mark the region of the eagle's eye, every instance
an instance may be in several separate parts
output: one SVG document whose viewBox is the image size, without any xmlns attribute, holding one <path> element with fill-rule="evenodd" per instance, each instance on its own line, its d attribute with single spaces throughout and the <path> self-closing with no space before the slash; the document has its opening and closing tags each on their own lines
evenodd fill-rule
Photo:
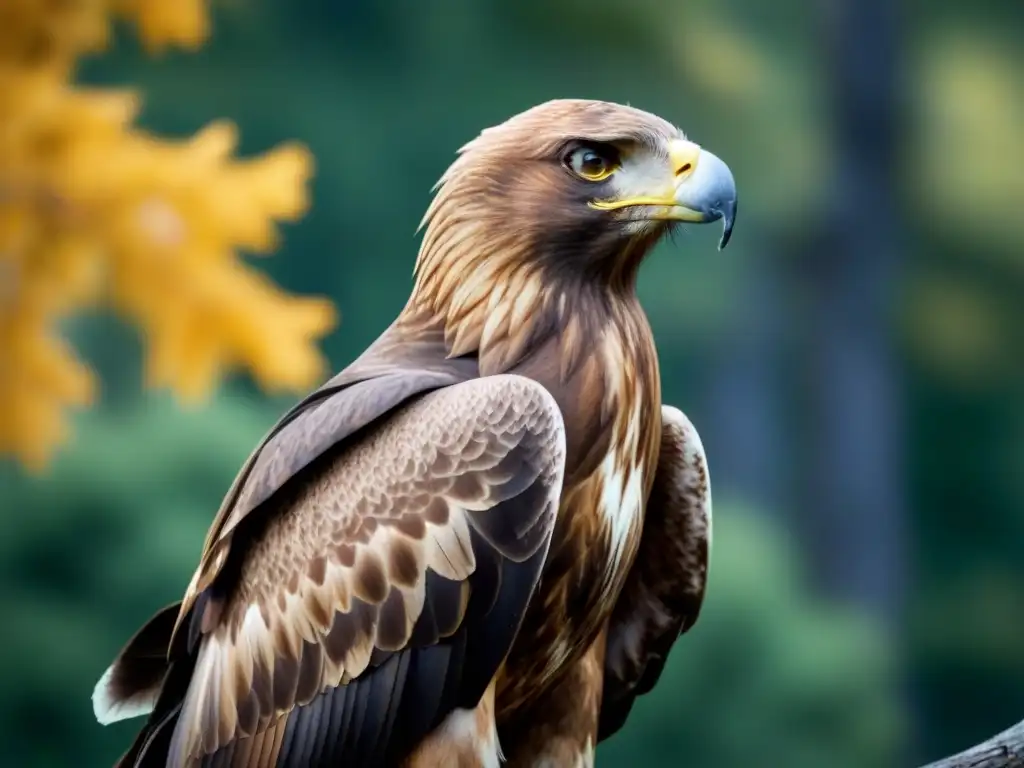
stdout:
<svg viewBox="0 0 1024 768">
<path fill-rule="evenodd" d="M 619 161 L 617 154 L 612 147 L 583 146 L 573 150 L 566 156 L 566 164 L 569 169 L 578 176 L 588 181 L 597 182 L 604 180 L 613 174 L 618 167 Z"/>
</svg>

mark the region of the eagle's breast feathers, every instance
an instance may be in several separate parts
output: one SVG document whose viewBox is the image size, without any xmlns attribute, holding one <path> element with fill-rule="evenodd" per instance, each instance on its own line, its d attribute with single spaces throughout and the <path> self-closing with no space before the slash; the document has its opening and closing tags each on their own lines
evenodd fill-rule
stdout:
<svg viewBox="0 0 1024 768">
<path fill-rule="evenodd" d="M 596 303 L 588 313 L 593 333 L 578 351 L 563 349 L 571 335 L 552 333 L 551 341 L 515 370 L 541 381 L 554 395 L 564 415 L 567 445 L 565 481 L 548 559 L 520 631 L 520 639 L 509 652 L 499 682 L 499 719 L 514 720 L 544 691 L 553 687 L 588 648 L 611 614 L 634 561 L 643 528 L 645 504 L 653 484 L 661 442 L 660 382 L 653 340 L 646 318 L 634 302 Z M 571 376 L 563 378 L 548 357 L 576 353 L 579 359 Z"/>
<path fill-rule="evenodd" d="M 599 466 L 596 480 L 600 489 L 596 511 L 606 527 L 608 543 L 608 585 L 617 591 L 625 572 L 631 567 L 643 522 L 644 506 L 653 481 L 660 444 L 660 381 L 653 339 L 644 316 L 638 312 L 618 332 L 606 334 L 601 351 L 608 374 L 608 391 L 604 396 L 611 400 L 614 413 L 609 451 Z"/>
</svg>

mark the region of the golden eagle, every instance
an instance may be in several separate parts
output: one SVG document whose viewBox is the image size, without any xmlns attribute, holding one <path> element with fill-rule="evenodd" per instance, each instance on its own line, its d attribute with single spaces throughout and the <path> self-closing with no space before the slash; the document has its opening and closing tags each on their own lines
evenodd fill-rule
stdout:
<svg viewBox="0 0 1024 768">
<path fill-rule="evenodd" d="M 673 641 L 695 622 L 703 599 L 711 533 L 711 501 L 704 451 L 695 429 L 679 410 L 662 404 L 656 345 L 634 289 L 639 265 L 655 243 L 676 223 L 723 221 L 722 248 L 733 228 L 737 200 L 733 175 L 719 158 L 690 141 L 671 123 L 638 109 L 597 101 L 556 99 L 487 129 L 465 146 L 442 178 L 426 215 L 411 297 L 397 319 L 359 358 L 286 413 L 249 457 L 223 501 L 183 600 L 160 611 L 128 643 L 96 686 L 92 701 L 101 723 L 144 714 L 149 718 L 119 765 L 184 767 L 427 766 L 591 766 L 597 743 L 621 727 L 636 697 L 654 686 Z"/>
</svg>

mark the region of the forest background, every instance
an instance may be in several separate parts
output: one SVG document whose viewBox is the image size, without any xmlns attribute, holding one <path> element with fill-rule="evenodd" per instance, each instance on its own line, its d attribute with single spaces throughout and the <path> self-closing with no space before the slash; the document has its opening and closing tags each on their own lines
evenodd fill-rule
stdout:
<svg viewBox="0 0 1024 768">
<path fill-rule="evenodd" d="M 297 396 L 359 353 L 400 310 L 409 289 L 416 228 L 433 184 L 461 145 L 481 129 L 548 98 L 573 96 L 628 102 L 669 118 L 732 165 L 743 201 L 732 245 L 718 254 L 714 233 L 697 227 L 657 250 L 643 270 L 640 291 L 660 349 L 665 400 L 686 410 L 705 437 L 715 494 L 715 552 L 705 614 L 674 651 L 662 681 L 599 754 L 602 765 L 822 768 L 905 766 L 957 751 L 1024 717 L 1024 231 L 1024 56 L 1016 42 L 1024 25 L 1024 5 L 1013 2 L 730 0 L 665 3 L 654 0 L 448 0 L 406 4 L 345 0 L 224 0 L 211 10 L 200 0 L 6 0 L 0 7 L 0 451 L 0 735 L 8 764 L 27 767 L 110 765 L 139 723 L 97 726 L 89 692 L 119 646 L 146 616 L 183 592 L 218 501 L 252 446 Z"/>
</svg>

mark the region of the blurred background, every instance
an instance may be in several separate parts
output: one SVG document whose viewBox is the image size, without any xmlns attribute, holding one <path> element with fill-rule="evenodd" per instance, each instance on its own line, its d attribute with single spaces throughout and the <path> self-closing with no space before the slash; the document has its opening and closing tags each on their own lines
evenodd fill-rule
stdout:
<svg viewBox="0 0 1024 768">
<path fill-rule="evenodd" d="M 297 396 L 359 353 L 392 319 L 407 298 L 418 224 L 433 184 L 461 145 L 483 128 L 551 97 L 586 97 L 626 102 L 662 115 L 730 163 L 743 202 L 732 245 L 718 254 L 714 228 L 696 228 L 657 250 L 643 270 L 640 291 L 660 349 L 665 400 L 685 409 L 701 431 L 712 464 L 716 531 L 710 586 L 702 620 L 676 647 L 657 690 L 642 699 L 624 729 L 599 750 L 599 765 L 820 768 L 910 766 L 964 748 L 1024 717 L 1024 172 L 1024 5 L 1016 1 L 730 0 L 447 0 L 404 4 L 348 0 L 225 0 L 208 11 L 202 0 L 4 0 L 0 28 L 0 473 L 0 737 L 7 766 L 109 766 L 140 724 L 96 725 L 89 698 L 93 685 L 126 638 L 154 611 L 183 593 L 213 514 L 248 451 Z M 53 85 L 71 76 L 80 87 L 137 88 L 141 105 L 104 89 L 73 98 Z M 236 124 L 241 165 L 230 160 L 233 132 L 220 118 Z M 107 5 L 126 20 L 108 28 Z"/>
</svg>

